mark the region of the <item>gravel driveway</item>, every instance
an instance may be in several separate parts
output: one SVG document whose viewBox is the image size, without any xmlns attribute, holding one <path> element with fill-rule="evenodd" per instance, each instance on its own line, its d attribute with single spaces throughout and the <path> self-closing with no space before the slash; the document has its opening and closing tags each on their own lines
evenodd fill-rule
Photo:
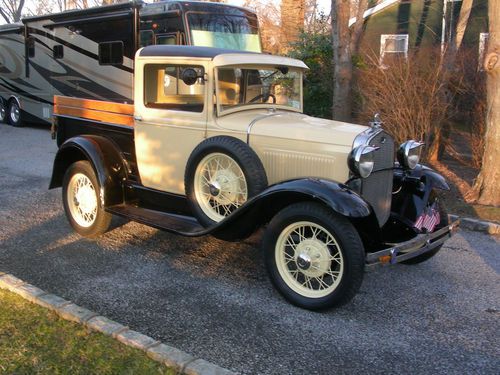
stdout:
<svg viewBox="0 0 500 375">
<path fill-rule="evenodd" d="M 320 313 L 302 310 L 287 303 L 272 287 L 265 272 L 257 235 L 243 243 L 227 243 L 210 237 L 188 239 L 119 219 L 114 221 L 114 229 L 96 241 L 85 240 L 74 233 L 65 219 L 61 201 L 61 189 L 47 190 L 56 146 L 47 127 L 14 128 L 0 123 L 0 271 L 9 272 L 47 291 L 57 294 L 194 355 L 244 374 L 288 374 L 395 373 L 498 374 L 500 370 L 500 239 L 475 232 L 460 231 L 431 261 L 415 266 L 381 267 L 367 272 L 361 291 L 348 306 Z"/>
</svg>

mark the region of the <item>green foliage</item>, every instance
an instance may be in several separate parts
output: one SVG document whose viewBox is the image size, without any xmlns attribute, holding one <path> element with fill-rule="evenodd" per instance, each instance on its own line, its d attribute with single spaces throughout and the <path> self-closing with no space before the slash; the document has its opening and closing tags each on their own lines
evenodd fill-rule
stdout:
<svg viewBox="0 0 500 375">
<path fill-rule="evenodd" d="M 92 332 L 74 323 L 62 320 L 54 313 L 26 301 L 14 294 L 0 289 L 0 373 L 13 374 L 163 374 L 173 375 L 175 372 L 158 363 L 151 360 L 141 351 L 126 346 L 109 337 L 99 333 Z"/>
<path fill-rule="evenodd" d="M 331 118 L 332 114 L 333 82 L 333 55 L 331 34 L 323 32 L 313 33 L 306 33 L 301 33 L 298 41 L 292 44 L 292 48 L 289 52 L 289 56 L 304 61 L 310 69 L 305 75 L 304 88 L 304 112 L 309 115 L 324 118 Z"/>
</svg>

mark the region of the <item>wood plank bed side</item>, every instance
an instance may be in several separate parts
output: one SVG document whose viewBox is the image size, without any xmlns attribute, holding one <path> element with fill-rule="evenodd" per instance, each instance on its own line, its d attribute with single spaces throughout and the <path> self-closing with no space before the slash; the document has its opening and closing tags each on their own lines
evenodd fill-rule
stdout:
<svg viewBox="0 0 500 375">
<path fill-rule="evenodd" d="M 54 103 L 56 107 L 70 107 L 100 111 L 125 115 L 133 116 L 134 112 L 134 106 L 131 104 L 125 104 L 107 101 L 103 101 L 70 97 L 62 96 L 54 96 Z"/>
</svg>

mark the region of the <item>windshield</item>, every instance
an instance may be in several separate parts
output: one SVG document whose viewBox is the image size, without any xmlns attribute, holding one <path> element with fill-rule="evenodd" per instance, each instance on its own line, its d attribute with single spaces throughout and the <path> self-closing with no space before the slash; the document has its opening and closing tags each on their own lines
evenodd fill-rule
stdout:
<svg viewBox="0 0 500 375">
<path fill-rule="evenodd" d="M 192 45 L 199 46 L 222 48 L 256 52 L 261 52 L 261 48 L 257 18 L 234 15 L 209 13 L 187 12 L 187 18 L 191 35 Z"/>
<path fill-rule="evenodd" d="M 238 67 L 224 67 L 218 68 L 217 98 L 221 111 L 241 107 L 261 106 L 266 104 L 288 108 L 298 111 L 302 110 L 301 105 L 302 75 L 300 70 L 283 66 L 283 67 L 244 68 Z"/>
</svg>

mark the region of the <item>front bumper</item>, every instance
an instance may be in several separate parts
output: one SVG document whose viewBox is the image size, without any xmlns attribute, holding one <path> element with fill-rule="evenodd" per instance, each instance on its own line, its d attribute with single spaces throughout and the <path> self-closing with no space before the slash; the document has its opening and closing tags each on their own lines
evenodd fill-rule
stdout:
<svg viewBox="0 0 500 375">
<path fill-rule="evenodd" d="M 372 253 L 368 253 L 366 257 L 366 265 L 387 264 L 395 264 L 415 257 L 430 251 L 441 245 L 457 231 L 459 224 L 459 220 L 457 220 L 452 223 L 434 232 L 425 234 L 420 234 L 408 241 L 396 244 L 386 244 L 392 247 Z"/>
</svg>

